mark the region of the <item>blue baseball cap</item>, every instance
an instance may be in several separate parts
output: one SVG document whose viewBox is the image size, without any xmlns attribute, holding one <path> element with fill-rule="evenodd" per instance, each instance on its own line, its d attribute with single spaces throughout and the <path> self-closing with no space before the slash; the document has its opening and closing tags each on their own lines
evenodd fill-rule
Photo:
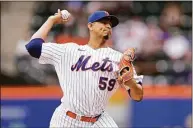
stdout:
<svg viewBox="0 0 193 128">
<path fill-rule="evenodd" d="M 113 15 L 109 15 L 109 13 L 105 11 L 96 11 L 90 15 L 88 19 L 88 23 L 92 23 L 98 21 L 102 19 L 107 18 L 109 19 L 112 25 L 112 27 L 114 27 L 118 25 L 119 23 L 119 21 L 117 17 Z"/>
</svg>

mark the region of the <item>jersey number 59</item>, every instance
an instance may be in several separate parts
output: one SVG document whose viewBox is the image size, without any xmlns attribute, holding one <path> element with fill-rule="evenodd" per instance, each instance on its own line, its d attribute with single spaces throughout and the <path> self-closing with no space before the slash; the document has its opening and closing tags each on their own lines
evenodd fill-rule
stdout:
<svg viewBox="0 0 193 128">
<path fill-rule="evenodd" d="M 100 90 L 105 90 L 107 87 L 108 91 L 112 91 L 115 85 L 116 81 L 116 79 L 110 79 L 110 80 L 106 77 L 100 77 L 99 82 L 99 86 Z"/>
</svg>

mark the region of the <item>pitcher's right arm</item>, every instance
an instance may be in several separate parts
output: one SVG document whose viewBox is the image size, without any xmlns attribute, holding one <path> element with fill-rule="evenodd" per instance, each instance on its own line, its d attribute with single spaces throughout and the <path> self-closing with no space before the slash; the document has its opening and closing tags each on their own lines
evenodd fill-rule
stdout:
<svg viewBox="0 0 193 128">
<path fill-rule="evenodd" d="M 54 24 L 61 24 L 67 22 L 69 20 L 69 16 L 65 21 L 62 17 L 61 11 L 58 8 L 58 13 L 56 13 L 56 14 L 49 17 L 45 23 L 41 26 L 37 32 L 36 31 L 32 37 L 31 37 L 30 41 L 26 46 L 26 48 L 29 53 L 32 57 L 39 58 L 41 54 L 42 45 L 45 41 L 47 37 L 47 36 Z"/>
</svg>

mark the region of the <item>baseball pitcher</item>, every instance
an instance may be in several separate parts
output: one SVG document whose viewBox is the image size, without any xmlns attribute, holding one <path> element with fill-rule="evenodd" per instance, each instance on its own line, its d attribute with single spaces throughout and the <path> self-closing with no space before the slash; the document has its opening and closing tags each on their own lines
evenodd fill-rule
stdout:
<svg viewBox="0 0 193 128">
<path fill-rule="evenodd" d="M 50 16 L 47 20 L 31 38 L 30 42 L 25 46 L 31 56 L 39 59 L 39 63 L 44 64 L 50 64 L 54 66 L 64 95 L 61 99 L 61 103 L 55 110 L 50 122 L 50 127 L 99 127 L 118 127 L 114 121 L 105 110 L 105 108 L 111 96 L 112 96 L 119 86 L 123 86 L 127 89 L 129 94 L 132 99 L 138 101 L 142 100 L 143 96 L 142 82 L 143 76 L 137 76 L 132 62 L 134 61 L 134 49 L 129 49 L 123 53 L 114 50 L 106 45 L 106 42 L 111 35 L 113 27 L 117 26 L 119 22 L 118 18 L 105 11 L 97 11 L 90 15 L 88 19 L 88 27 L 90 35 L 88 44 L 84 45 L 78 45 L 78 42 L 71 42 L 63 44 L 58 44 L 50 42 L 49 43 L 45 43 L 46 38 L 53 25 L 65 23 L 70 20 L 70 13 L 66 10 L 60 11 L 58 8 L 58 12 L 54 15 Z"/>
</svg>

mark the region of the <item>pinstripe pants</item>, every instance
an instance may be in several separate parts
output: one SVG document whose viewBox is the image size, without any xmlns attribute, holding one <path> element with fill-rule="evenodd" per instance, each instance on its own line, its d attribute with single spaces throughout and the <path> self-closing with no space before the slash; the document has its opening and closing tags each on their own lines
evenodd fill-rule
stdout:
<svg viewBox="0 0 193 128">
<path fill-rule="evenodd" d="M 80 121 L 76 119 L 74 119 L 66 115 L 66 110 L 65 110 L 59 106 L 60 107 L 57 107 L 53 114 L 53 115 L 50 122 L 50 128 L 89 128 L 87 127 L 92 128 L 118 128 L 117 124 L 114 121 L 108 114 L 108 113 L 105 112 L 101 114 L 101 115 L 95 123 L 86 122 Z"/>
</svg>

